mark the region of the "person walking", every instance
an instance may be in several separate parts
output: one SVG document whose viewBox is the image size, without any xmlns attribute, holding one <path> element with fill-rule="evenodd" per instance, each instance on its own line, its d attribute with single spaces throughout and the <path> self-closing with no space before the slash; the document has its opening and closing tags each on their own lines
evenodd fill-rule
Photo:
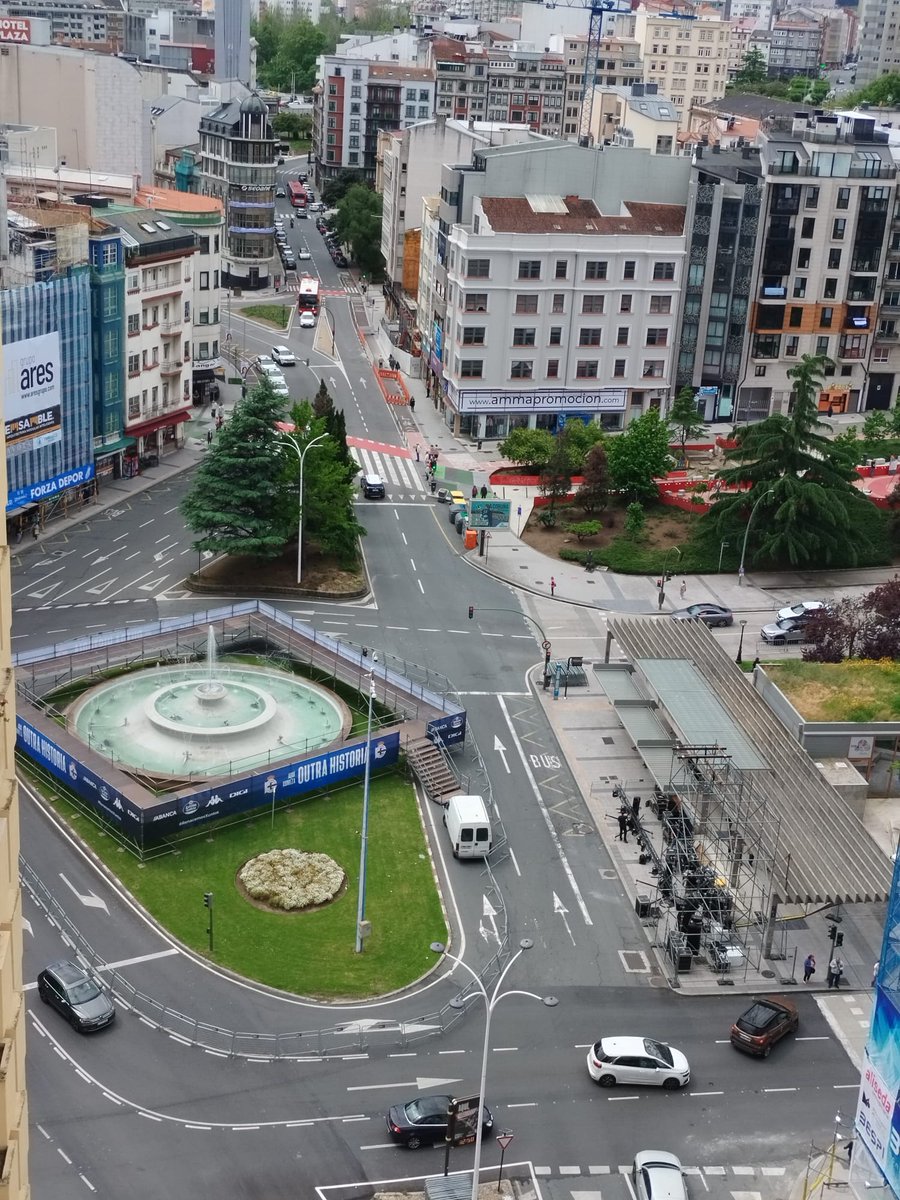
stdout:
<svg viewBox="0 0 900 1200">
<path fill-rule="evenodd" d="M 682 579 L 680 586 L 680 597 L 683 601 L 686 597 L 686 580 Z"/>
<path fill-rule="evenodd" d="M 803 983 L 809 983 L 811 976 L 815 973 L 816 967 L 816 961 L 814 955 L 810 953 L 806 958 L 803 965 L 804 970 Z"/>
<path fill-rule="evenodd" d="M 551 575 L 550 581 L 550 585 L 551 597 L 555 596 L 556 584 L 555 578 Z"/>
<path fill-rule="evenodd" d="M 880 960 L 875 962 L 873 967 L 871 984 L 870 986 L 874 988 L 876 985 L 879 970 L 880 966 Z"/>
<path fill-rule="evenodd" d="M 830 961 L 828 970 L 827 983 L 829 989 L 840 987 L 840 981 L 843 974 L 844 966 L 842 959 L 839 955 L 835 955 Z"/>
<path fill-rule="evenodd" d="M 421 460 L 420 452 L 420 448 L 418 444 L 416 444 L 415 449 L 416 462 L 420 462 Z"/>
<path fill-rule="evenodd" d="M 32 536 L 33 540 L 37 540 L 39 536 L 39 522 L 35 522 L 32 526 Z"/>
<path fill-rule="evenodd" d="M 477 486 L 473 484 L 471 494 L 473 501 L 478 495 L 478 490 Z"/>
<path fill-rule="evenodd" d="M 620 840 L 627 845 L 627 837 L 629 825 L 629 815 L 627 809 L 621 808 L 618 814 L 618 824 L 619 832 L 615 840 Z"/>
<path fill-rule="evenodd" d="M 213 438 L 213 434 L 212 429 L 208 429 L 206 436 L 207 445 L 211 445 Z"/>
</svg>

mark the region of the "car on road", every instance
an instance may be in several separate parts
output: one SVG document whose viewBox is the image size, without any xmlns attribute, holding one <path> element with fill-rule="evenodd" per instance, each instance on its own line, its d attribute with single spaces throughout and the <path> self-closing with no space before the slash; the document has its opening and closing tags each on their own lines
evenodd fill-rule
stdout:
<svg viewBox="0 0 900 1200">
<path fill-rule="evenodd" d="M 795 1004 L 789 999 L 782 997 L 760 997 L 751 1004 L 732 1025 L 730 1036 L 731 1043 L 735 1048 L 755 1056 L 768 1057 L 772 1047 L 788 1034 L 795 1033 L 799 1025 L 799 1015 Z"/>
<path fill-rule="evenodd" d="M 767 644 L 774 645 L 797 644 L 803 643 L 807 640 L 805 619 L 789 618 L 765 625 L 760 632 L 760 636 Z"/>
<path fill-rule="evenodd" d="M 115 1007 L 109 997 L 88 969 L 76 962 L 68 959 L 60 959 L 50 964 L 38 975 L 37 988 L 40 999 L 58 1010 L 78 1032 L 87 1032 L 105 1027 L 114 1021 L 116 1013 Z"/>
<path fill-rule="evenodd" d="M 668 1090 L 673 1090 L 687 1085 L 690 1081 L 690 1067 L 685 1055 L 675 1048 L 655 1039 L 632 1036 L 603 1037 L 593 1044 L 587 1054 L 587 1066 L 590 1077 L 602 1087 L 611 1087 L 619 1083 L 648 1086 L 660 1086 Z"/>
<path fill-rule="evenodd" d="M 336 266 L 341 269 L 345 269 L 349 266 L 349 262 L 343 254 L 337 252 L 333 257 Z"/>
<path fill-rule="evenodd" d="M 733 624 L 733 612 L 726 607 L 710 603 L 696 603 L 681 609 L 673 611 L 670 615 L 674 620 L 698 620 L 711 627 L 725 627 Z"/>
<path fill-rule="evenodd" d="M 316 324 L 316 318 L 315 313 L 309 310 L 305 310 L 300 313 L 299 322 L 301 328 L 314 328 Z"/>
<path fill-rule="evenodd" d="M 802 601 L 790 606 L 779 609 L 777 613 L 777 619 L 781 620 L 794 618 L 802 620 L 807 619 L 814 614 L 819 612 L 828 611 L 829 605 L 824 602 L 811 600 L 812 601 Z"/>
<path fill-rule="evenodd" d="M 309 251 L 305 249 L 301 249 L 298 254 L 299 261 L 311 261 L 311 255 Z"/>
<path fill-rule="evenodd" d="M 296 270 L 297 265 L 296 260 L 292 253 L 285 253 L 282 257 L 283 265 L 285 270 Z"/>
<path fill-rule="evenodd" d="M 444 1142 L 448 1127 L 448 1112 L 453 1099 L 450 1095 L 420 1096 L 408 1102 L 391 1107 L 386 1117 L 387 1128 L 392 1139 L 410 1149 L 417 1149 L 421 1146 Z M 489 1136 L 493 1129 L 493 1117 L 488 1107 L 482 1104 L 482 1136 Z"/>
<path fill-rule="evenodd" d="M 272 348 L 272 358 L 279 366 L 296 365 L 296 360 L 294 353 L 287 346 L 277 345 Z"/>
<path fill-rule="evenodd" d="M 275 194 L 276 198 L 285 198 L 286 195 L 284 187 L 280 186 L 276 188 Z"/>
<path fill-rule="evenodd" d="M 308 219 L 308 213 L 306 209 L 302 208 L 297 211 L 296 215 L 298 219 Z"/>
<path fill-rule="evenodd" d="M 684 1173 L 680 1160 L 673 1154 L 663 1151 L 648 1150 L 639 1152 L 635 1157 L 632 1170 L 634 1193 L 638 1200 L 688 1200 Z"/>
<path fill-rule="evenodd" d="M 255 365 L 258 371 L 264 374 L 272 374 L 281 375 L 280 369 L 271 357 L 266 355 L 259 355 L 255 361 Z"/>
<path fill-rule="evenodd" d="M 274 393 L 278 396 L 285 398 L 289 397 L 290 394 L 288 386 L 283 376 L 274 377 L 269 375 L 268 381 Z"/>
</svg>

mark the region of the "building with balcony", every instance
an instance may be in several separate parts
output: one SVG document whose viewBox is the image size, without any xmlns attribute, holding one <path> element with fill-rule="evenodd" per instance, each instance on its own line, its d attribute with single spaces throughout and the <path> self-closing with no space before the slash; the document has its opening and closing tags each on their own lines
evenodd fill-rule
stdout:
<svg viewBox="0 0 900 1200">
<path fill-rule="evenodd" d="M 768 60 L 768 75 L 773 78 L 790 78 L 796 75 L 803 75 L 813 79 L 818 77 L 823 54 L 824 20 L 790 9 L 772 24 Z"/>
<path fill-rule="evenodd" d="M 587 36 L 558 36 L 549 38 L 549 49 L 564 56 L 566 68 L 566 86 L 562 136 L 576 140 L 580 133 L 587 47 Z M 612 36 L 603 38 L 599 41 L 596 79 L 598 88 L 626 88 L 643 80 L 643 70 L 638 43 L 632 38 Z"/>
<path fill-rule="evenodd" d="M 860 89 L 882 75 L 900 72 L 900 0 L 861 0 L 859 7 L 858 34 L 858 59 L 856 69 L 856 84 Z"/>
<path fill-rule="evenodd" d="M 685 262 L 684 206 L 690 162 L 614 146 L 601 155 L 566 141 L 477 150 L 471 165 L 443 167 L 434 276 L 419 306 L 420 331 L 435 400 L 453 432 L 477 438 L 503 438 L 515 425 L 555 429 L 567 418 L 592 419 L 617 430 L 649 406 L 666 404 L 673 377 L 674 331 Z M 432 228 L 423 229 L 423 263 L 431 263 Z"/>
<path fill-rule="evenodd" d="M 665 0 L 642 0 L 635 14 L 635 36 L 640 46 L 645 82 L 655 83 L 660 94 L 669 97 L 681 115 L 681 127 L 687 129 L 691 108 L 724 95 L 728 78 L 729 47 L 731 39 L 730 24 L 720 12 L 704 6 L 679 6 L 677 11 Z"/>
<path fill-rule="evenodd" d="M 273 132 L 266 103 L 255 93 L 248 97 L 224 103 L 200 120 L 200 142 L 202 193 L 220 200 L 224 209 L 224 242 L 222 246 L 221 284 L 229 288 L 253 290 L 281 286 L 282 271 L 274 240 L 277 141 Z"/>
<path fill-rule="evenodd" d="M 749 323 L 749 346 L 737 398 L 737 420 L 759 420 L 774 411 L 787 411 L 792 387 L 786 371 L 804 354 L 822 355 L 832 361 L 827 370 L 830 392 L 841 395 L 835 406 L 849 412 L 888 407 L 895 392 L 893 372 L 882 369 L 891 355 L 874 354 L 888 343 L 878 341 L 879 323 L 892 317 L 879 306 L 883 278 L 891 273 L 889 251 L 896 190 L 896 170 L 884 132 L 876 130 L 874 118 L 799 114 L 789 121 L 769 121 L 760 152 L 764 185 Z"/>
</svg>

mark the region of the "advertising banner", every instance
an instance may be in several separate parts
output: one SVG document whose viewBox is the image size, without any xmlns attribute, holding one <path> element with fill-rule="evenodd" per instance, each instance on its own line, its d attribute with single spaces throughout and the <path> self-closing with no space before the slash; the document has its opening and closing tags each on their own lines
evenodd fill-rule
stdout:
<svg viewBox="0 0 900 1200">
<path fill-rule="evenodd" d="M 508 529 L 510 525 L 511 501 L 507 500 L 487 499 L 472 499 L 470 504 L 469 529 Z"/>
<path fill-rule="evenodd" d="M 5 17 L 0 17 L 0 42 L 9 42 L 27 44 L 31 43 L 31 22 L 29 18 L 23 17 Z"/>
<path fill-rule="evenodd" d="M 625 411 L 627 400 L 627 389 L 607 388 L 589 392 L 555 391 L 538 391 L 524 392 L 477 390 L 458 390 L 455 395 L 455 405 L 460 413 L 519 412 L 559 412 L 572 410 L 592 413 Z"/>
<path fill-rule="evenodd" d="M 95 467 L 93 463 L 88 463 L 55 476 L 26 486 L 12 489 L 8 492 L 6 511 L 50 498 L 71 487 L 90 482 L 95 478 Z"/>
<path fill-rule="evenodd" d="M 900 1190 L 900 1080 L 900 1014 L 887 993 L 879 986 L 864 1063 L 855 1124 L 857 1133 L 883 1173 L 888 1185 L 896 1196 Z"/>
<path fill-rule="evenodd" d="M 62 437 L 61 398 L 61 359 L 59 334 L 55 332 L 6 344 L 4 348 L 4 414 L 7 450 L 12 451 L 25 442 L 35 449 L 60 441 Z"/>
<path fill-rule="evenodd" d="M 438 741 L 446 745 L 452 745 L 462 743 L 466 738 L 467 714 L 463 711 L 458 713 L 434 719 L 426 725 L 426 736 L 433 741 Z"/>
</svg>

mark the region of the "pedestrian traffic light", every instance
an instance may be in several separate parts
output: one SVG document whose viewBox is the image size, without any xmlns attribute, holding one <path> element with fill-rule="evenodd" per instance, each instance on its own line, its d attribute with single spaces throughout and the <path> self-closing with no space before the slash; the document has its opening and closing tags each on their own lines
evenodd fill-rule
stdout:
<svg viewBox="0 0 900 1200">
<path fill-rule="evenodd" d="M 473 605 L 468 605 L 468 617 L 471 621 L 474 617 L 474 612 L 475 610 Z"/>
<path fill-rule="evenodd" d="M 835 939 L 835 947 L 840 947 L 843 945 L 844 937 L 843 932 L 837 932 Z"/>
<path fill-rule="evenodd" d="M 841 944 L 842 940 L 842 934 L 841 937 L 841 942 L 837 942 L 838 934 L 837 926 L 833 924 L 829 926 L 828 936 L 831 941 L 836 944 Z"/>
</svg>

